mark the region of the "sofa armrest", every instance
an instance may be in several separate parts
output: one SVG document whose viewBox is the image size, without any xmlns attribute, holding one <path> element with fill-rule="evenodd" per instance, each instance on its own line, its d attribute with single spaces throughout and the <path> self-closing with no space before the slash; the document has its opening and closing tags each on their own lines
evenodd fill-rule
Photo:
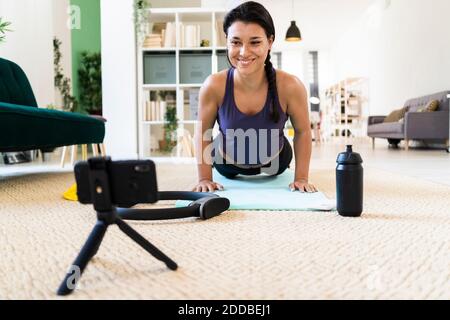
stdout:
<svg viewBox="0 0 450 320">
<path fill-rule="evenodd" d="M 436 111 L 434 112 L 410 112 L 406 113 L 405 118 L 405 139 L 449 139 L 449 111 Z"/>
<path fill-rule="evenodd" d="M 368 125 L 376 124 L 379 123 L 383 123 L 383 122 L 386 117 L 387 116 L 369 116 L 368 121 Z"/>
</svg>

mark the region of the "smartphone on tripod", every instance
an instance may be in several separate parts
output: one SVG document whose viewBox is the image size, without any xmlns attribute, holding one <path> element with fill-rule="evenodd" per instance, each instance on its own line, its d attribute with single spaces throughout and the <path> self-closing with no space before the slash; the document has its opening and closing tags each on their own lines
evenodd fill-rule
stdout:
<svg viewBox="0 0 450 320">
<path fill-rule="evenodd" d="M 128 160 L 124 161 L 111 161 L 99 162 L 98 166 L 105 166 L 109 181 L 109 188 L 111 196 L 111 203 L 116 206 L 121 207 L 128 208 L 140 203 L 154 203 L 158 201 L 158 191 L 155 164 L 150 160 Z M 91 170 L 88 162 L 83 161 L 76 164 L 74 169 L 77 186 L 77 194 L 79 202 L 83 204 L 93 204 L 94 200 L 92 194 L 98 183 L 90 174 Z"/>
</svg>

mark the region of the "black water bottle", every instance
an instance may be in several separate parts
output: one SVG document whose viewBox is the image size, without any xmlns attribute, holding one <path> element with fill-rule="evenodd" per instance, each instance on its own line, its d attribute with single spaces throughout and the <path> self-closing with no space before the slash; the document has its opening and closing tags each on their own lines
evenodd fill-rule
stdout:
<svg viewBox="0 0 450 320">
<path fill-rule="evenodd" d="M 358 217 L 362 214 L 363 208 L 363 174 L 362 159 L 360 155 L 352 150 L 352 145 L 347 145 L 346 152 L 340 153 L 337 158 L 336 177 L 337 207 L 337 211 L 341 216 L 350 217 Z"/>
</svg>

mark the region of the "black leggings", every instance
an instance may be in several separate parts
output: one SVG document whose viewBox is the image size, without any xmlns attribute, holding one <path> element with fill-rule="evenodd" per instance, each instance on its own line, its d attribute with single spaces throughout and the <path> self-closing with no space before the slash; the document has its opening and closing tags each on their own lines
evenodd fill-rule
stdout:
<svg viewBox="0 0 450 320">
<path fill-rule="evenodd" d="M 261 167 L 251 168 L 241 168 L 231 164 L 227 164 L 225 159 L 220 159 L 222 160 L 219 164 L 214 161 L 213 166 L 221 175 L 227 178 L 231 179 L 235 178 L 238 174 L 250 176 L 257 175 L 265 172 L 269 174 L 274 176 L 282 174 L 289 167 L 293 157 L 293 153 L 292 148 L 289 142 L 285 136 L 284 141 L 283 148 L 277 158 L 273 160 L 268 164 Z M 271 168 L 272 165 L 275 165 L 277 159 L 278 163 L 278 168 Z"/>
</svg>

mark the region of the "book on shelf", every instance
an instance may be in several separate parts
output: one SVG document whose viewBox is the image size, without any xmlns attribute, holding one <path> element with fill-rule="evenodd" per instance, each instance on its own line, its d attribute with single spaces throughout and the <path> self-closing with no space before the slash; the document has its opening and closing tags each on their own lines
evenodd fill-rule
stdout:
<svg viewBox="0 0 450 320">
<path fill-rule="evenodd" d="M 216 33 L 217 45 L 219 47 L 225 47 L 226 45 L 226 36 L 223 30 L 223 20 L 217 20 L 216 23 L 215 29 Z"/>
<path fill-rule="evenodd" d="M 192 137 L 189 131 L 185 131 L 183 135 L 179 137 L 181 149 L 181 156 L 184 157 L 194 157 L 195 155 L 194 146 L 194 142 Z"/>
<path fill-rule="evenodd" d="M 200 47 L 200 33 L 201 29 L 200 25 L 188 24 L 179 23 L 179 30 L 178 30 L 180 37 L 180 47 L 184 48 L 185 47 L 189 48 Z"/>
<path fill-rule="evenodd" d="M 162 32 L 166 27 L 166 22 L 154 22 L 150 31 L 150 33 L 161 34 L 162 34 Z"/>
<path fill-rule="evenodd" d="M 191 120 L 195 120 L 198 118 L 198 114 L 199 94 L 199 89 L 195 88 L 197 89 L 190 89 L 189 92 L 189 102 L 190 118 Z"/>
<path fill-rule="evenodd" d="M 144 106 L 143 119 L 145 121 L 165 121 L 165 116 L 167 109 L 167 102 L 165 101 L 146 101 Z"/>
<path fill-rule="evenodd" d="M 162 46 L 167 48 L 170 47 L 174 47 L 176 44 L 176 36 L 175 23 L 171 22 L 167 22 L 164 29 L 161 30 L 162 40 Z"/>
</svg>

